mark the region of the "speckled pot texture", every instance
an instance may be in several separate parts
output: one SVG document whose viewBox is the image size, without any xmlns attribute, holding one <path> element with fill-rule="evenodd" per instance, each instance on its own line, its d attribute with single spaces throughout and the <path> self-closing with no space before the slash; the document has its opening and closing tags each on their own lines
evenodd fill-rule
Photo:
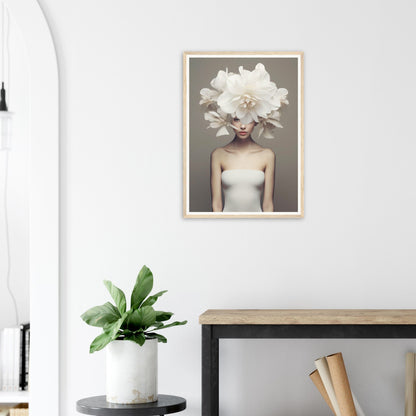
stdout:
<svg viewBox="0 0 416 416">
<path fill-rule="evenodd" d="M 158 360 L 157 351 L 157 339 L 150 339 L 145 342 L 142 347 L 132 341 L 117 340 L 109 343 L 106 348 L 106 398 L 108 402 L 122 404 L 128 404 L 147 403 L 157 401 L 157 364 Z"/>
</svg>

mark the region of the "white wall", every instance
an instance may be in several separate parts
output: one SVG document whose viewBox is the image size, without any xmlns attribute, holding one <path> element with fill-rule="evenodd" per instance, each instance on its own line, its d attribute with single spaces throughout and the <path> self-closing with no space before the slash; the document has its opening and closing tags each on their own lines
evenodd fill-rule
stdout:
<svg viewBox="0 0 416 416">
<path fill-rule="evenodd" d="M 179 1 L 41 0 L 57 44 L 61 87 L 61 231 L 62 253 L 61 297 L 61 416 L 74 415 L 76 399 L 104 393 L 104 353 L 88 354 L 89 343 L 98 331 L 83 324 L 78 315 L 91 306 L 108 300 L 101 280 L 108 278 L 129 291 L 141 264 L 148 264 L 156 276 L 156 289 L 170 289 L 159 306 L 176 312 L 177 319 L 189 319 L 188 326 L 169 330 L 169 344 L 160 346 L 160 392 L 183 395 L 189 400 L 186 415 L 200 415 L 200 339 L 199 314 L 208 308 L 414 308 L 416 303 L 414 239 L 416 199 L 414 183 L 414 108 L 416 61 L 414 54 L 416 4 L 412 1 L 265 1 Z M 182 220 L 182 52 L 188 50 L 303 50 L 305 54 L 305 219 L 299 220 Z M 221 346 L 221 415 L 314 415 L 330 414 L 307 376 L 312 369 L 314 357 L 343 350 L 353 387 L 367 414 L 394 415 L 404 412 L 404 351 L 416 348 L 416 341 L 342 341 L 222 341 Z"/>
</svg>

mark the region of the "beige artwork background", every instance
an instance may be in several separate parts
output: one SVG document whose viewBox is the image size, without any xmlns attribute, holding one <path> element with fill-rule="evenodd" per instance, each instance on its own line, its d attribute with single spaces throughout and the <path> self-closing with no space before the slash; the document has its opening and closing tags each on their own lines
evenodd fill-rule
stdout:
<svg viewBox="0 0 416 416">
<path fill-rule="evenodd" d="M 276 83 L 278 88 L 285 88 L 289 91 L 288 95 L 289 105 L 282 109 L 281 123 L 284 128 L 277 128 L 273 130 L 274 139 L 257 138 L 258 134 L 258 126 L 253 130 L 252 138 L 262 146 L 272 149 L 276 155 L 275 185 L 274 194 L 274 212 L 280 212 L 297 213 L 298 209 L 298 57 L 270 57 L 189 57 L 189 90 L 188 94 L 189 106 L 189 157 L 188 161 L 189 177 L 189 212 L 194 213 L 211 212 L 210 171 L 210 155 L 215 148 L 224 146 L 232 140 L 234 135 L 229 127 L 230 135 L 216 137 L 216 129 L 207 128 L 208 122 L 204 120 L 204 109 L 199 105 L 200 97 L 200 90 L 205 87 L 211 88 L 210 83 L 219 71 L 227 69 L 231 72 L 238 73 L 238 67 L 242 65 L 247 70 L 253 70 L 256 64 L 262 62 L 269 73 L 272 81 Z"/>
</svg>

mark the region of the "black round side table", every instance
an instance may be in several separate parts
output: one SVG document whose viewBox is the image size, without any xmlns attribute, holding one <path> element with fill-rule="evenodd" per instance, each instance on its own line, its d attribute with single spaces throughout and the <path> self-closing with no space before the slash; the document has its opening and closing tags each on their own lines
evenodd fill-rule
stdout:
<svg viewBox="0 0 416 416">
<path fill-rule="evenodd" d="M 119 404 L 111 403 L 106 401 L 106 396 L 98 396 L 86 398 L 77 401 L 76 406 L 76 410 L 80 413 L 91 415 L 106 416 L 140 416 L 157 415 L 161 416 L 172 413 L 180 412 L 186 408 L 186 400 L 181 397 L 169 395 L 159 394 L 157 401 L 151 403 L 137 404 Z"/>
</svg>

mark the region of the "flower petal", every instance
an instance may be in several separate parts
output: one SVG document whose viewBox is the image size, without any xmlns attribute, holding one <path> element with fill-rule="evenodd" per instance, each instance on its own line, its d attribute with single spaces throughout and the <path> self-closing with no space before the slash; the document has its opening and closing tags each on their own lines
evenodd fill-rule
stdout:
<svg viewBox="0 0 416 416">
<path fill-rule="evenodd" d="M 254 121 L 252 116 L 249 112 L 245 112 L 247 113 L 243 116 L 242 117 L 238 117 L 240 120 L 241 124 L 248 124 Z"/>
<path fill-rule="evenodd" d="M 275 137 L 271 134 L 271 130 L 266 128 L 264 132 L 263 138 L 264 137 L 266 139 L 274 139 Z"/>
<path fill-rule="evenodd" d="M 226 71 L 220 70 L 217 75 L 218 76 L 211 81 L 211 86 L 215 89 L 220 92 L 224 91 L 226 87 L 227 81 L 229 75 L 228 72 L 228 68 Z"/>
<path fill-rule="evenodd" d="M 242 106 L 238 106 L 236 109 L 235 114 L 236 112 L 236 117 L 240 119 L 243 124 L 245 124 L 245 122 L 243 120 L 246 116 L 248 113 L 246 108 L 245 110 Z M 251 119 L 251 116 L 250 117 Z"/>
<path fill-rule="evenodd" d="M 276 127 L 283 128 L 282 124 L 278 121 L 273 119 L 268 118 L 270 119 L 267 119 L 267 123 L 271 124 Z"/>
<path fill-rule="evenodd" d="M 226 127 L 224 126 L 223 126 L 217 131 L 216 135 L 217 137 L 227 135 L 229 135 L 229 133 Z"/>
</svg>

